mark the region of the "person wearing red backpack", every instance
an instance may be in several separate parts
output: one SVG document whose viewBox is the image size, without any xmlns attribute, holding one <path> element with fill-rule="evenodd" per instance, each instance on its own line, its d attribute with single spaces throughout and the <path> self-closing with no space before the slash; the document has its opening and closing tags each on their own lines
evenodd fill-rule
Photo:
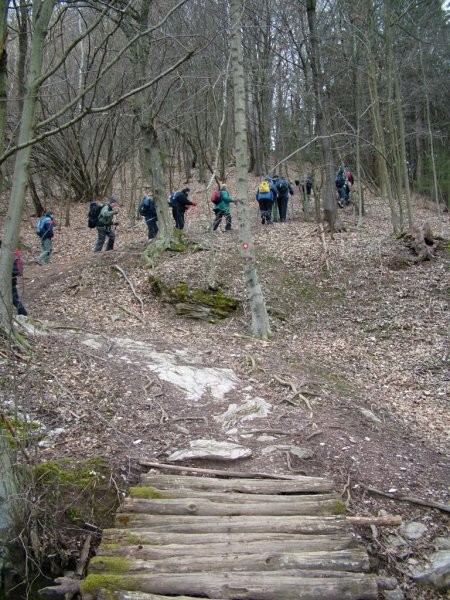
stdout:
<svg viewBox="0 0 450 600">
<path fill-rule="evenodd" d="M 21 251 L 17 249 L 14 253 L 14 259 L 12 271 L 12 301 L 14 306 L 17 310 L 17 315 L 27 316 L 27 311 L 20 299 L 17 287 L 17 277 L 23 275 L 23 269 L 24 265 Z M 2 244 L 0 239 L 0 249 Z"/>
</svg>

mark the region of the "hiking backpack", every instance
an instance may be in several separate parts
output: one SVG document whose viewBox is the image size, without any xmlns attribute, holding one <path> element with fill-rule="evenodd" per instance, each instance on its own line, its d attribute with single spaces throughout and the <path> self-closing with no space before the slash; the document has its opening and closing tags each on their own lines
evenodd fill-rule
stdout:
<svg viewBox="0 0 450 600">
<path fill-rule="evenodd" d="M 281 180 L 277 182 L 276 187 L 278 193 L 281 194 L 285 194 L 288 190 L 288 186 L 285 180 Z"/>
<path fill-rule="evenodd" d="M 343 187 L 346 181 L 345 175 L 343 171 L 339 171 L 336 177 L 335 184 L 337 188 L 339 188 Z"/>
<path fill-rule="evenodd" d="M 213 192 L 211 196 L 211 202 L 216 205 L 220 203 L 221 199 L 221 191 L 218 189 Z"/>
<path fill-rule="evenodd" d="M 44 233 L 45 232 L 44 227 L 47 222 L 51 221 L 51 217 L 47 216 L 42 217 L 36 224 L 35 226 L 35 230 L 36 234 L 40 237 L 42 237 Z"/>
<path fill-rule="evenodd" d="M 103 207 L 103 205 L 99 204 L 95 201 L 90 203 L 90 206 L 88 214 L 88 227 L 90 228 L 94 228 L 97 226 L 100 213 Z"/>
<path fill-rule="evenodd" d="M 169 207 L 174 208 L 177 206 L 177 198 L 178 192 L 174 192 L 170 193 L 168 200 Z"/>
<path fill-rule="evenodd" d="M 261 194 L 265 194 L 271 191 L 270 190 L 269 182 L 265 180 L 260 183 L 258 190 Z"/>
<path fill-rule="evenodd" d="M 150 207 L 151 209 L 149 198 L 145 197 L 142 201 L 139 207 L 139 215 L 143 216 L 147 216 L 150 212 Z"/>
</svg>

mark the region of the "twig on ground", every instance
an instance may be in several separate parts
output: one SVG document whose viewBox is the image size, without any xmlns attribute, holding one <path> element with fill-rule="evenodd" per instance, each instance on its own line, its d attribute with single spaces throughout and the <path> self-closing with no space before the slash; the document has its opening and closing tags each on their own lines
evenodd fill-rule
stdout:
<svg viewBox="0 0 450 600">
<path fill-rule="evenodd" d="M 130 287 L 131 290 L 136 299 L 139 301 L 141 308 L 142 313 L 144 310 L 144 304 L 141 298 L 136 292 L 132 283 L 122 268 L 117 265 L 112 265 L 112 268 L 120 272 Z"/>
<path fill-rule="evenodd" d="M 305 439 L 305 441 L 308 441 L 314 437 L 320 435 L 324 433 L 322 430 L 317 430 L 308 435 Z"/>
<path fill-rule="evenodd" d="M 124 306 L 120 304 L 118 304 L 118 307 L 122 309 L 124 312 L 128 314 L 134 318 L 138 320 L 142 323 L 145 323 L 145 321 L 141 316 L 134 313 L 128 309 Z"/>
<path fill-rule="evenodd" d="M 292 465 L 291 458 L 291 454 L 289 451 L 285 451 L 285 453 L 287 461 L 287 466 L 290 471 L 297 474 L 306 475 L 305 471 L 299 469 L 295 469 Z"/>
</svg>

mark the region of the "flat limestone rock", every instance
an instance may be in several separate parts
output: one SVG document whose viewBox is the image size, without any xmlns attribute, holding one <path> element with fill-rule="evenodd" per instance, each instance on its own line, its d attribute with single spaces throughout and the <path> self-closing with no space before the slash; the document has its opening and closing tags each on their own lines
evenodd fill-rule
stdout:
<svg viewBox="0 0 450 600">
<path fill-rule="evenodd" d="M 202 439 L 190 441 L 190 448 L 173 452 L 167 459 L 172 462 L 181 461 L 195 458 L 198 459 L 206 459 L 230 461 L 250 457 L 252 453 L 251 449 L 242 446 L 234 443 L 221 441 Z"/>
</svg>

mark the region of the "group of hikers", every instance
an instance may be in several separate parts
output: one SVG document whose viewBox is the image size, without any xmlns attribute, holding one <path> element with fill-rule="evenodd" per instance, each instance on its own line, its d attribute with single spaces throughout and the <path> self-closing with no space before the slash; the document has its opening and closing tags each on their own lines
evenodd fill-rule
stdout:
<svg viewBox="0 0 450 600">
<path fill-rule="evenodd" d="M 273 224 L 274 205 L 277 209 L 279 222 L 286 222 L 289 197 L 295 194 L 289 179 L 275 175 L 265 177 L 258 187 L 256 195 L 262 225 Z M 116 236 L 115 230 L 117 225 L 114 220 L 119 212 L 118 200 L 113 196 L 109 196 L 104 204 L 95 201 L 91 202 L 88 215 L 88 227 L 97 229 L 97 240 L 93 252 L 101 252 L 107 239 L 106 251 L 113 250 Z M 212 194 L 211 199 L 213 206 L 214 218 L 211 230 L 216 231 L 224 219 L 226 232 L 232 230 L 231 204 L 235 202 L 231 196 L 226 184 L 221 183 Z M 49 263 L 53 248 L 54 224 L 54 212 L 48 211 L 38 222 L 35 227 L 41 243 L 41 253 L 34 261 L 40 265 Z M 198 205 L 189 196 L 191 189 L 186 187 L 179 191 L 171 193 L 168 199 L 176 229 L 183 230 L 185 225 L 185 214 L 189 207 Z M 158 220 L 155 202 L 150 195 L 152 186 L 144 184 L 144 194 L 139 206 L 138 215 L 144 217 L 147 227 L 148 240 L 154 239 L 158 232 Z M 338 196 L 338 206 L 342 208 L 350 203 L 350 188 L 354 183 L 354 178 L 349 168 L 342 165 L 337 172 L 335 183 Z M 27 311 L 21 302 L 17 290 L 17 277 L 23 274 L 23 266 L 20 251 L 16 250 L 12 275 L 12 298 L 19 315 L 26 315 Z M 309 174 L 302 179 L 294 181 L 300 193 L 309 199 L 313 189 L 313 177 Z"/>
</svg>

